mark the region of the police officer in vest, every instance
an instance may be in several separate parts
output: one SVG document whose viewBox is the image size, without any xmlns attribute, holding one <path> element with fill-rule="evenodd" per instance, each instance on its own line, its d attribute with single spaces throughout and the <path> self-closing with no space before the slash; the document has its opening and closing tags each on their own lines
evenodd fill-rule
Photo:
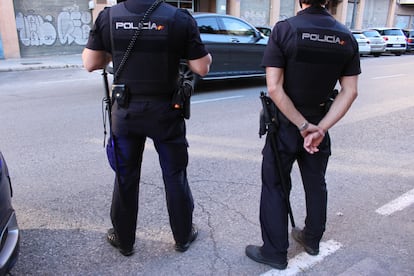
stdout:
<svg viewBox="0 0 414 276">
<path fill-rule="evenodd" d="M 326 9 L 327 0 L 299 0 L 302 10 L 295 16 L 277 23 L 274 28 L 265 51 L 262 64 L 266 69 L 266 77 L 268 92 L 271 99 L 278 108 L 279 128 L 275 137 L 277 150 L 279 154 L 284 177 L 290 189 L 291 182 L 290 175 L 293 163 L 297 162 L 301 175 L 306 197 L 306 214 L 305 225 L 302 230 L 295 227 L 292 231 L 292 236 L 310 256 L 319 254 L 319 244 L 325 230 L 327 206 L 327 193 L 325 175 L 329 157 L 331 153 L 328 130 L 344 116 L 357 96 L 357 81 L 361 70 L 357 43 L 348 29 L 333 18 Z M 260 218 L 263 246 L 250 245 L 246 247 L 246 255 L 254 261 L 266 264 L 278 269 L 287 268 L 288 232 L 288 208 L 285 200 L 289 195 L 284 193 L 276 165 L 275 154 L 272 148 L 271 138 L 268 133 L 263 151 L 262 170 L 262 188 L 260 206 Z M 340 92 L 327 112 L 325 103 L 339 80 Z"/>
<path fill-rule="evenodd" d="M 108 62 L 113 61 L 115 74 L 122 65 L 122 69 L 118 74 L 116 82 L 128 96 L 114 102 L 112 108 L 112 132 L 114 136 L 117 161 L 117 176 L 115 180 L 110 216 L 113 226 L 107 233 L 108 242 L 126 256 L 133 255 L 137 221 L 139 184 L 142 159 L 146 137 L 151 138 L 158 154 L 166 191 L 166 198 L 172 232 L 175 242 L 175 251 L 184 252 L 197 237 L 197 230 L 192 221 L 194 204 L 186 173 L 188 158 L 185 122 L 181 110 L 172 108 L 172 94 L 176 90 L 180 59 L 187 59 L 189 68 L 196 74 L 203 76 L 208 73 L 212 59 L 201 40 L 195 20 L 186 10 L 179 9 L 161 1 L 158 6 L 152 6 L 155 0 L 127 0 L 109 8 L 105 8 L 99 15 L 90 34 L 88 42 L 82 54 L 84 67 L 89 71 L 106 68 Z M 142 27 L 139 36 L 127 54 L 127 50 L 133 36 L 139 27 Z M 126 55 L 126 60 L 122 61 Z"/>
</svg>

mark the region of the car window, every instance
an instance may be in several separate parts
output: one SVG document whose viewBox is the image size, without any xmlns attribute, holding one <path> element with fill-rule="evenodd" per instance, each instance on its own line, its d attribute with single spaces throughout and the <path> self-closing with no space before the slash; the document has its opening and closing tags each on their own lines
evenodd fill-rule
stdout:
<svg viewBox="0 0 414 276">
<path fill-rule="evenodd" d="M 358 39 L 365 39 L 364 35 L 357 33 L 353 33 L 354 37 Z"/>
<path fill-rule="evenodd" d="M 271 34 L 272 29 L 267 27 L 256 27 L 256 29 L 257 29 L 263 34 L 267 36 L 270 36 Z"/>
<path fill-rule="evenodd" d="M 388 30 L 384 30 L 384 35 L 400 36 L 403 35 L 402 31 L 398 29 L 386 29 Z"/>
<path fill-rule="evenodd" d="M 228 34 L 232 35 L 241 36 L 251 36 L 255 34 L 255 33 L 254 29 L 247 24 L 239 20 L 231 18 L 222 18 L 222 21 L 226 30 Z"/>
<path fill-rule="evenodd" d="M 414 31 L 408 30 L 403 30 L 403 32 L 405 35 L 405 36 L 410 38 L 414 37 Z"/>
<path fill-rule="evenodd" d="M 365 31 L 364 34 L 365 36 L 370 37 L 380 37 L 379 33 L 375 31 Z"/>
<path fill-rule="evenodd" d="M 198 18 L 196 19 L 200 33 L 203 34 L 221 34 L 222 32 L 219 27 L 218 23 L 215 17 L 205 17 L 201 18 Z"/>
</svg>

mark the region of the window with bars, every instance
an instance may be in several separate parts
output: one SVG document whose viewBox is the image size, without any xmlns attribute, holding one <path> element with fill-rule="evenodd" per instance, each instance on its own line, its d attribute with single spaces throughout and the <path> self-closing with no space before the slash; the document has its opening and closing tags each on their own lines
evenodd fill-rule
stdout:
<svg viewBox="0 0 414 276">
<path fill-rule="evenodd" d="M 166 2 L 170 4 L 179 8 L 188 9 L 186 10 L 194 11 L 194 0 L 178 0 L 174 1 L 168 0 Z"/>
</svg>

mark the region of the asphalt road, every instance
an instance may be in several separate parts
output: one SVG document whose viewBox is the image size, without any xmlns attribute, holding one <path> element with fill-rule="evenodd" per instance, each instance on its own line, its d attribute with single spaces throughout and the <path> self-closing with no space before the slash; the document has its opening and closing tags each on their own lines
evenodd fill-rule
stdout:
<svg viewBox="0 0 414 276">
<path fill-rule="evenodd" d="M 113 174 L 107 162 L 103 146 L 102 99 L 104 92 L 100 72 L 88 73 L 81 69 L 41 70 L 0 73 L 0 148 L 8 162 L 14 189 L 13 201 L 22 235 L 20 259 L 11 273 L 15 275 L 333 275 L 413 275 L 414 267 L 414 144 L 414 74 L 413 69 L 414 55 L 403 56 L 363 57 L 358 99 L 346 117 L 330 131 L 333 142 L 331 158 L 327 175 L 329 198 L 328 222 L 319 257 L 308 256 L 293 240 L 289 249 L 289 268 L 281 273 L 267 266 L 253 262 L 243 254 L 246 244 L 261 244 L 259 216 L 261 150 L 265 141 L 257 136 L 260 106 L 259 92 L 266 89 L 263 79 L 207 82 L 201 85 L 192 100 L 192 117 L 187 123 L 190 159 L 188 174 L 195 202 L 194 222 L 199 226 L 199 237 L 186 253 L 175 252 L 167 214 L 163 185 L 156 153 L 150 140 L 147 141 L 143 164 L 137 234 L 136 254 L 127 259 L 105 242 L 105 234 L 110 225 L 109 212 L 112 189 Z M 302 227 L 305 214 L 303 189 L 296 166 L 293 175 L 293 188 L 291 200 L 297 225 Z"/>
</svg>

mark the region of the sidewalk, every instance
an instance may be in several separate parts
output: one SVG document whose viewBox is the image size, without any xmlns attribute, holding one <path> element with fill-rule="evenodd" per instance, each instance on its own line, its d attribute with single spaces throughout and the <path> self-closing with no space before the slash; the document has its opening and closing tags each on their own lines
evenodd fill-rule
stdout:
<svg viewBox="0 0 414 276">
<path fill-rule="evenodd" d="M 73 55 L 46 56 L 35 57 L 31 58 L 7 59 L 0 59 L 0 72 L 20 71 L 31 70 L 47 69 L 70 68 L 83 68 L 81 54 L 75 54 Z"/>
</svg>

